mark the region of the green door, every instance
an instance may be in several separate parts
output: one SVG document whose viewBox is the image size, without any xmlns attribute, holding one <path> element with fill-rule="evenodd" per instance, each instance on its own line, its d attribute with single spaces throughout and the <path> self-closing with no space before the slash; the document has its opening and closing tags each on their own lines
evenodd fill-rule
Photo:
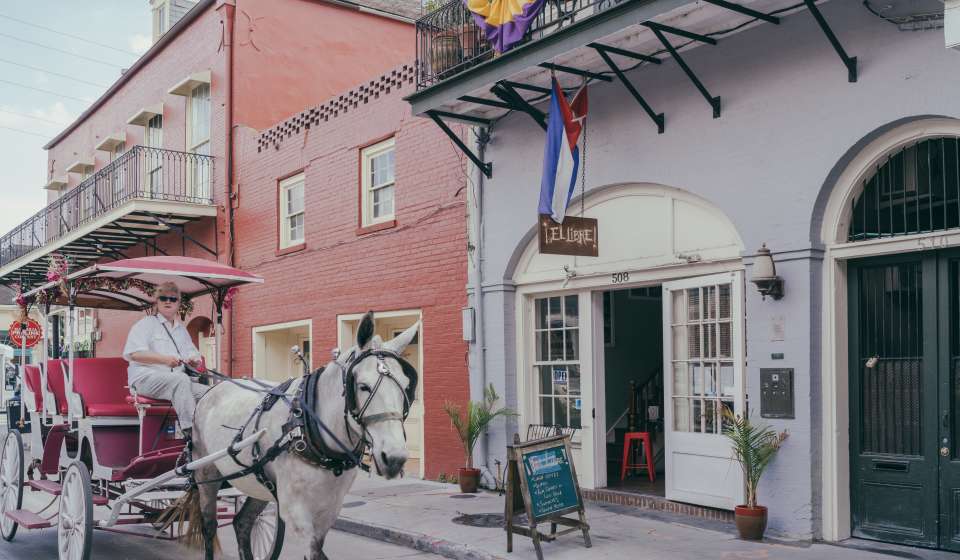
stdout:
<svg viewBox="0 0 960 560">
<path fill-rule="evenodd" d="M 960 550 L 960 448 L 955 444 L 960 427 L 960 415 L 954 412 L 960 398 L 960 252 L 933 252 L 906 256 L 888 257 L 851 262 L 848 269 L 850 386 L 851 501 L 853 536 L 919 546 Z"/>
</svg>

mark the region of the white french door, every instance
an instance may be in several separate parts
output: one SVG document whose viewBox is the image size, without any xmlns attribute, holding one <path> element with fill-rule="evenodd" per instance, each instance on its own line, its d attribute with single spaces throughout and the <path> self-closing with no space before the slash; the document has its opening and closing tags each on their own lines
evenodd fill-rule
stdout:
<svg viewBox="0 0 960 560">
<path fill-rule="evenodd" d="M 743 414 L 745 405 L 744 386 L 745 353 L 744 344 L 743 274 L 739 271 L 668 282 L 663 285 L 664 355 L 666 499 L 726 509 L 743 503 L 743 480 L 740 468 L 732 458 L 731 447 L 721 430 L 725 424 L 721 409 L 730 408 L 736 414 Z"/>
</svg>

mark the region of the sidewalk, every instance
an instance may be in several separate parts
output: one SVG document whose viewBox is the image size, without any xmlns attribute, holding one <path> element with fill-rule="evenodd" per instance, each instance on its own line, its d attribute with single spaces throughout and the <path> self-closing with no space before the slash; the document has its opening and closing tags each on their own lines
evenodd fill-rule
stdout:
<svg viewBox="0 0 960 560">
<path fill-rule="evenodd" d="M 724 560 L 773 559 L 861 560 L 886 558 L 957 559 L 955 554 L 852 539 L 840 545 L 766 541 L 757 543 L 738 540 L 731 524 L 645 510 L 587 502 L 587 519 L 591 526 L 592 549 L 585 549 L 580 533 L 572 533 L 543 546 L 545 560 L 592 558 L 670 559 L 683 560 L 717 559 Z M 454 523 L 453 519 L 464 514 L 503 514 L 503 498 L 494 493 L 462 495 L 456 485 L 416 480 L 387 481 L 361 474 L 348 494 L 336 529 L 458 559 L 469 560 L 528 560 L 536 558 L 531 539 L 515 535 L 513 553 L 506 553 L 506 535 L 501 525 L 493 527 L 475 527 Z"/>
</svg>

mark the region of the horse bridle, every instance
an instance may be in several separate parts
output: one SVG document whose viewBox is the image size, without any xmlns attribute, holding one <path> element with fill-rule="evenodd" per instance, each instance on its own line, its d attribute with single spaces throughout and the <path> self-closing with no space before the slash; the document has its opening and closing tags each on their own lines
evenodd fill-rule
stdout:
<svg viewBox="0 0 960 560">
<path fill-rule="evenodd" d="M 363 433 L 362 439 L 366 441 L 367 429 L 373 424 L 390 421 L 398 421 L 402 423 L 407 419 L 412 404 L 415 399 L 418 380 L 416 369 L 398 353 L 383 349 L 367 349 L 358 354 L 352 353 L 347 359 L 346 368 L 337 360 L 333 361 L 341 368 L 344 391 L 344 417 L 350 416 L 359 425 Z M 401 391 L 404 400 L 402 413 L 388 412 L 366 415 L 366 411 L 386 378 L 392 381 Z M 374 356 L 377 360 L 376 372 L 380 375 L 361 406 L 357 400 L 357 384 L 355 368 L 366 359 Z M 397 361 L 409 382 L 406 389 L 401 385 L 399 380 L 394 376 L 384 360 L 391 359 Z M 348 423 L 348 435 L 352 441 L 351 431 Z"/>
</svg>

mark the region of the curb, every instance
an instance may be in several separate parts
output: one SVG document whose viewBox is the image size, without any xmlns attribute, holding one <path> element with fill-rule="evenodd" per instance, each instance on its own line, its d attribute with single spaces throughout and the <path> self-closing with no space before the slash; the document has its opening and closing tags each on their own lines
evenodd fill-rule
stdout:
<svg viewBox="0 0 960 560">
<path fill-rule="evenodd" d="M 416 532 L 400 530 L 395 528 L 340 516 L 335 523 L 333 529 L 425 552 L 436 554 L 454 560 L 505 560 L 500 557 L 481 549 Z"/>
</svg>

